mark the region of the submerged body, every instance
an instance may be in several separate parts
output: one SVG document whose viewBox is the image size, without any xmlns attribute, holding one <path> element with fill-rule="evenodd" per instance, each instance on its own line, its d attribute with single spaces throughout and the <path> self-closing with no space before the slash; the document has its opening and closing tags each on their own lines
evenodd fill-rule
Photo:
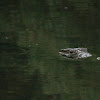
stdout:
<svg viewBox="0 0 100 100">
<path fill-rule="evenodd" d="M 85 58 L 93 56 L 89 53 L 88 54 L 87 48 L 68 48 L 66 49 L 60 49 L 62 50 L 58 53 L 61 55 L 66 57 L 70 59 L 74 59 Z"/>
</svg>

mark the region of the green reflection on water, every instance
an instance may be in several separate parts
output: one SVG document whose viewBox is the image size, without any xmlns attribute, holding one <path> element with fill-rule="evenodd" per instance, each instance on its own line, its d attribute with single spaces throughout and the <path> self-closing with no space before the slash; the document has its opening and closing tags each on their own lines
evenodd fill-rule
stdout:
<svg viewBox="0 0 100 100">
<path fill-rule="evenodd" d="M 0 26 L 1 31 L 0 33 L 1 41 L 0 39 L 1 51 L 1 65 L 0 69 L 1 69 L 0 77 L 1 81 L 0 84 L 1 88 L 0 90 L 3 100 L 4 100 L 5 96 L 10 100 L 51 100 L 49 99 L 58 100 L 90 100 L 88 99 L 95 100 L 99 100 L 99 83 L 100 79 L 99 77 L 100 73 L 99 72 L 99 68 L 100 62 L 95 59 L 100 53 L 100 47 L 99 45 L 100 39 L 98 24 L 98 18 L 99 14 L 97 14 L 98 10 L 94 5 L 90 5 L 91 10 L 87 8 L 87 1 L 82 4 L 81 2 L 76 3 L 68 0 L 68 4 L 62 4 L 60 0 L 55 2 L 52 0 L 44 3 L 40 1 L 38 2 L 35 0 L 33 3 L 31 0 L 31 3 L 26 0 L 25 2 L 16 2 L 18 3 L 10 2 L 9 7 L 9 14 L 7 14 L 5 10 L 2 16 L 8 15 L 7 16 L 8 17 L 3 19 L 0 17 L 1 28 Z M 87 59 L 77 60 L 68 60 L 59 56 L 58 51 L 63 48 L 67 48 L 69 47 L 87 47 L 90 53 L 93 53 L 93 57 Z M 65 6 L 68 6 L 68 10 L 64 9 Z M 13 13 L 10 11 L 14 6 Z M 17 4 L 21 4 L 18 9 Z M 78 5 L 82 5 L 79 10 Z M 16 15 L 21 16 L 16 18 Z M 89 12 L 86 16 L 87 10 Z M 10 21 L 8 20 L 14 18 Z M 11 17 L 9 16 L 14 15 Z M 14 3 L 14 5 L 11 4 Z"/>
</svg>

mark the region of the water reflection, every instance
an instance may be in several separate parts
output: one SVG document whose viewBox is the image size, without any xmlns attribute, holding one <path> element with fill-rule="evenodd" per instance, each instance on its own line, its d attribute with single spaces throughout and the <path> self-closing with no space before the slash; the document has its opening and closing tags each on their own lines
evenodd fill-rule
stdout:
<svg viewBox="0 0 100 100">
<path fill-rule="evenodd" d="M 100 40 L 99 29 L 97 26 L 96 22 L 98 23 L 97 19 L 95 19 L 96 12 L 91 12 L 85 17 L 85 9 L 81 8 L 82 12 L 80 14 L 77 9 L 73 10 L 76 5 L 74 2 L 72 6 L 68 6 L 68 10 L 64 10 L 65 4 L 63 6 L 59 3 L 55 2 L 56 8 L 53 2 L 45 2 L 45 4 L 50 6 L 42 6 L 43 2 L 40 3 L 35 0 L 34 3 L 25 2 L 21 2 L 19 8 L 22 10 L 20 12 L 12 13 L 13 18 L 17 19 L 14 16 L 18 15 L 20 20 L 18 22 L 14 20 L 8 21 L 7 26 L 3 24 L 1 28 L 2 32 L 0 32 L 0 39 L 1 37 L 0 44 L 1 57 L 0 59 L 1 63 L 0 72 L 0 77 L 1 81 L 0 84 L 1 100 L 67 100 L 65 99 L 72 100 L 99 100 L 99 90 L 100 92 L 99 85 L 100 81 L 99 74 L 100 76 L 99 70 L 100 62 L 96 60 L 100 53 L 100 48 L 99 44 Z M 88 48 L 93 57 L 87 59 L 77 60 L 68 60 L 59 56 L 58 51 L 62 48 L 69 48 L 72 47 L 84 47 Z M 45 12 L 45 7 L 49 8 Z M 2 19 L 2 23 L 6 23 Z M 13 7 L 17 9 L 16 5 Z M 12 17 L 9 16 L 10 20 Z M 89 9 L 87 7 L 86 11 Z M 7 13 L 5 12 L 3 16 Z M 67 3 L 72 5 L 69 2 Z M 32 7 L 34 8 L 32 11 Z M 96 9 L 93 10 L 97 11 Z M 89 15 L 94 14 L 91 16 Z M 79 15 L 76 14 L 79 13 Z"/>
<path fill-rule="evenodd" d="M 8 42 L 2 42 L 1 45 L 1 53 L 2 51 L 1 57 L 2 55 L 1 64 L 1 74 L 0 76 L 2 81 L 0 86 L 2 86 L 1 90 L 2 94 L 2 99 L 6 98 L 5 97 L 5 96 L 11 100 L 24 99 L 37 99 L 45 98 L 49 100 L 50 98 L 55 100 L 59 98 L 63 99 L 66 98 L 78 99 L 85 98 L 89 99 L 90 98 L 96 98 L 98 99 L 99 94 L 96 92 L 100 90 L 97 88 L 99 79 L 97 76 L 99 76 L 99 72 L 97 72 L 97 71 L 99 67 L 99 63 L 94 60 L 90 59 L 79 60 L 73 61 L 62 58 L 58 55 L 58 50 L 60 46 L 60 43 L 56 43 L 57 38 L 48 37 L 48 35 L 42 36 L 43 35 L 38 36 L 38 40 L 31 40 L 31 36 L 29 41 L 29 39 L 26 39 L 30 37 L 27 37 L 21 33 L 21 37 L 19 34 L 20 39 L 19 37 L 16 43 L 12 41 L 13 37 L 12 36 L 9 40 L 9 44 Z M 28 45 L 31 44 L 29 48 Z M 38 45 L 35 44 L 38 43 Z M 32 36 L 33 32 L 31 35 Z"/>
</svg>

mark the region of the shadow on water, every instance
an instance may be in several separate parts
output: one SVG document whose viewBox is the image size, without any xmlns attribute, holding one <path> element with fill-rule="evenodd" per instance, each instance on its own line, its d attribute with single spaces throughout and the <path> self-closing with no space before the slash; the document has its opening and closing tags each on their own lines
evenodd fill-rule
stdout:
<svg viewBox="0 0 100 100">
<path fill-rule="evenodd" d="M 33 97 L 37 98 L 41 92 L 41 85 L 42 85 L 40 81 L 42 79 L 38 79 L 40 78 L 39 71 L 37 70 L 35 70 L 33 74 L 30 76 L 28 76 L 26 69 L 27 69 L 28 59 L 28 53 L 29 49 L 27 48 L 22 47 L 24 48 L 22 48 L 17 45 L 14 41 L 16 39 L 12 40 L 14 38 L 10 35 L 7 37 L 10 38 L 6 40 L 5 37 L 7 35 L 3 36 L 2 35 L 2 40 L 0 44 L 1 48 L 0 49 L 1 54 L 0 55 L 1 55 L 0 62 L 1 60 L 0 75 L 0 80 L 1 78 L 0 85 L 0 94 L 1 100 L 28 100 L 32 98 Z M 5 40 L 4 42 L 2 41 Z"/>
</svg>

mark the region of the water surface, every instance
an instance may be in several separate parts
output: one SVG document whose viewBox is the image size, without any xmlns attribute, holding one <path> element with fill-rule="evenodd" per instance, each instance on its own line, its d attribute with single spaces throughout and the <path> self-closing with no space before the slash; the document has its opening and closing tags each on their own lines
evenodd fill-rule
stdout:
<svg viewBox="0 0 100 100">
<path fill-rule="evenodd" d="M 8 3 L 2 1 L 1 5 L 2 10 L 0 14 L 2 15 L 0 18 L 0 46 L 1 56 L 0 60 L 1 64 L 0 71 L 0 90 L 1 100 L 99 100 L 100 98 L 100 84 L 99 86 L 100 80 L 100 61 L 97 61 L 96 57 L 100 56 L 100 45 L 99 47 L 100 39 L 99 19 L 100 17 L 98 3 L 94 2 L 90 2 L 94 5 L 90 5 L 90 8 L 87 7 L 87 1 L 85 4 L 80 3 L 76 3 L 71 1 L 67 3 L 60 1 L 54 2 L 49 0 L 44 2 L 34 0 L 34 2 L 31 1 L 31 3 L 26 0 L 25 2 L 19 1 L 14 2 L 12 1 Z M 89 58 L 85 59 L 73 60 L 68 60 L 58 55 L 59 50 L 63 48 L 70 48 L 70 47 L 74 48 L 75 47 L 81 47 L 88 48 L 89 53 L 93 54 L 93 56 Z M 79 9 L 77 5 L 81 5 Z M 66 5 L 68 9 L 65 9 Z"/>
</svg>

